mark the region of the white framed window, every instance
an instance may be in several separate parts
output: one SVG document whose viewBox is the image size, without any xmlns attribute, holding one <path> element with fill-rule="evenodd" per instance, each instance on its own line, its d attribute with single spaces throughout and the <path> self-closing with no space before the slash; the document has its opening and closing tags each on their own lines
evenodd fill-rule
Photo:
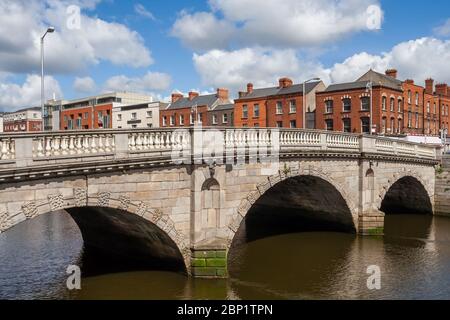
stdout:
<svg viewBox="0 0 450 320">
<path fill-rule="evenodd" d="M 333 113 L 333 100 L 327 100 L 325 103 L 326 110 L 324 111 L 327 113 Z"/>
<path fill-rule="evenodd" d="M 415 104 L 418 105 L 419 105 L 419 94 L 420 93 L 416 92 L 415 99 Z"/>
<path fill-rule="evenodd" d="M 351 110 L 351 99 L 349 98 L 344 98 L 343 101 L 343 112 L 350 112 Z"/>
<path fill-rule="evenodd" d="M 290 100 L 290 113 L 295 113 L 297 112 L 296 101 L 297 100 Z"/>
<path fill-rule="evenodd" d="M 202 123 L 202 113 L 198 113 L 198 123 Z"/>
<path fill-rule="evenodd" d="M 228 114 L 226 113 L 225 112 L 222 116 L 222 123 L 228 123 Z"/>
<path fill-rule="evenodd" d="M 392 98 L 390 100 L 390 111 L 393 112 L 394 112 L 395 108 L 395 100 L 396 99 Z"/>
<path fill-rule="evenodd" d="M 147 116 L 148 118 L 152 118 L 153 116 L 153 111 L 147 111 Z"/>
<path fill-rule="evenodd" d="M 170 125 L 173 126 L 175 125 L 175 115 L 171 115 L 170 118 Z"/>
<path fill-rule="evenodd" d="M 276 106 L 276 114 L 280 115 L 283 114 L 283 110 L 282 101 L 277 101 Z"/>
<path fill-rule="evenodd" d="M 218 122 L 218 119 L 217 114 L 213 114 L 212 117 L 212 122 L 215 126 Z"/>
<path fill-rule="evenodd" d="M 242 110 L 242 118 L 246 119 L 247 117 L 248 119 L 248 107 L 247 105 L 243 105 Z"/>
<path fill-rule="evenodd" d="M 180 115 L 179 118 L 179 123 L 180 125 L 184 125 L 184 115 Z"/>
<path fill-rule="evenodd" d="M 296 124 L 296 120 L 291 120 L 290 123 L 290 128 L 296 128 L 297 127 Z"/>
<path fill-rule="evenodd" d="M 194 123 L 194 116 L 191 112 L 190 117 L 190 124 L 193 125 Z"/>
<path fill-rule="evenodd" d="M 259 110 L 260 112 L 259 108 L 259 104 L 255 104 L 254 106 L 253 115 L 255 118 L 259 117 L 260 113 Z"/>
<path fill-rule="evenodd" d="M 118 121 L 122 121 L 122 114 L 117 114 L 117 119 Z"/>
<path fill-rule="evenodd" d="M 136 120 L 137 118 L 137 112 L 136 114 L 135 112 L 131 114 L 131 120 Z"/>
<path fill-rule="evenodd" d="M 327 131 L 333 131 L 333 121 L 332 119 L 328 119 L 326 120 L 325 121 L 325 126 Z"/>
<path fill-rule="evenodd" d="M 163 126 L 167 126 L 167 118 L 168 117 L 164 116 L 162 118 L 162 124 Z"/>
<path fill-rule="evenodd" d="M 383 96 L 382 99 L 382 110 L 385 111 L 386 109 L 387 100 L 386 96 Z"/>
</svg>

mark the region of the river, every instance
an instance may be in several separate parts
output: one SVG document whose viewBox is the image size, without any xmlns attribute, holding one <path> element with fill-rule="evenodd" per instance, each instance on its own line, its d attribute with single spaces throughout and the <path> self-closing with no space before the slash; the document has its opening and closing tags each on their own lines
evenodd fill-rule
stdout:
<svg viewBox="0 0 450 320">
<path fill-rule="evenodd" d="M 53 214 L 44 215 L 23 223 L 0 235 L 0 299 L 450 299 L 450 218 L 413 215 L 392 215 L 385 218 L 385 237 L 362 237 L 350 234 L 324 232 L 298 233 L 271 237 L 248 243 L 238 248 L 230 265 L 230 278 L 226 280 L 212 280 L 190 279 L 178 273 L 154 271 L 115 273 L 82 278 L 82 290 L 69 292 L 66 288 L 66 269 L 69 264 L 80 264 L 83 252 L 83 242 L 79 230 L 68 214 Z M 369 265 L 379 266 L 381 273 L 381 290 L 369 290 L 366 284 L 369 276 L 366 272 Z"/>
</svg>

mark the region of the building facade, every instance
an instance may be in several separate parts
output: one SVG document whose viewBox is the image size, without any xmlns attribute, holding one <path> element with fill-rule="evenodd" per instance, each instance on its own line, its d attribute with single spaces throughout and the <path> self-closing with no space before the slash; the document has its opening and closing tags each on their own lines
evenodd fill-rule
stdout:
<svg viewBox="0 0 450 320">
<path fill-rule="evenodd" d="M 147 128 L 155 128 L 159 127 L 160 123 L 160 110 L 166 109 L 168 105 L 167 103 L 159 102 L 151 102 L 153 103 L 148 103 L 115 107 L 112 111 L 113 116 L 112 119 L 112 127 L 116 129 L 124 129 Z"/>
<path fill-rule="evenodd" d="M 303 84 L 294 84 L 292 80 L 288 78 L 280 78 L 278 86 L 274 87 L 254 89 L 253 84 L 249 83 L 247 86 L 247 92 L 239 92 L 239 98 L 235 100 L 235 105 L 234 122 L 236 127 L 272 127 L 295 128 L 303 128 L 307 125 L 306 116 L 311 114 L 313 119 L 316 107 L 316 91 L 323 90 L 325 86 L 322 81 L 313 82 L 306 84 L 306 94 L 307 110 L 303 108 L 304 101 L 303 90 Z M 314 120 L 309 127 L 314 128 Z"/>
<path fill-rule="evenodd" d="M 3 117 L 3 132 L 34 132 L 42 130 L 42 113 L 39 107 L 31 108 L 24 109 L 9 113 L 5 113 Z"/>
<path fill-rule="evenodd" d="M 219 105 L 214 108 L 214 109 L 207 112 L 208 122 L 209 125 L 213 127 L 230 127 L 234 126 L 234 104 L 222 104 L 224 105 Z"/>
<path fill-rule="evenodd" d="M 186 97 L 178 93 L 173 93 L 170 105 L 165 109 L 160 111 L 160 127 L 188 127 L 192 126 L 196 123 L 208 126 L 219 125 L 209 122 L 215 118 L 214 114 L 217 116 L 224 113 L 229 113 L 229 111 L 219 110 L 224 106 L 228 106 L 233 103 L 229 98 L 229 93 L 227 89 L 219 88 L 215 94 L 204 95 L 200 95 L 196 92 L 189 92 L 188 96 Z M 216 111 L 215 113 L 216 108 L 220 108 Z M 213 111 L 213 114 L 208 114 Z"/>
<path fill-rule="evenodd" d="M 64 100 L 57 101 L 53 100 L 47 101 L 44 111 L 44 120 L 46 130 L 67 130 L 90 129 L 112 128 L 112 112 L 113 108 L 127 105 L 147 103 L 152 102 L 152 98 L 148 95 L 144 95 L 128 92 L 115 92 L 68 101 Z"/>
</svg>

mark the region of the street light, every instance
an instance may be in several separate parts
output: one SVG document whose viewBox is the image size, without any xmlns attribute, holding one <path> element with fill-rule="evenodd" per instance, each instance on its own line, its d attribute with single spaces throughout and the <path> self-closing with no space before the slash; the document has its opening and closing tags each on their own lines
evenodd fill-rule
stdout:
<svg viewBox="0 0 450 320">
<path fill-rule="evenodd" d="M 318 78 L 311 78 L 313 79 L 306 80 L 303 84 L 303 129 L 306 129 L 306 84 L 313 81 L 319 81 L 322 79 Z"/>
<path fill-rule="evenodd" d="M 373 82 L 371 81 L 369 81 L 366 86 L 366 92 L 370 92 L 370 112 L 369 110 L 370 116 L 370 130 L 369 134 L 372 135 L 373 128 L 371 127 L 373 126 L 372 121 L 372 113 L 373 103 L 372 99 L 373 93 Z"/>
<path fill-rule="evenodd" d="M 48 33 L 52 33 L 56 30 L 55 29 L 54 27 L 48 27 L 48 28 L 45 33 L 41 38 L 40 40 L 41 50 L 41 103 L 42 123 L 42 131 L 46 130 L 45 129 L 44 116 L 44 107 L 45 103 L 44 98 L 45 100 L 44 93 L 44 39 L 47 34 Z"/>
</svg>

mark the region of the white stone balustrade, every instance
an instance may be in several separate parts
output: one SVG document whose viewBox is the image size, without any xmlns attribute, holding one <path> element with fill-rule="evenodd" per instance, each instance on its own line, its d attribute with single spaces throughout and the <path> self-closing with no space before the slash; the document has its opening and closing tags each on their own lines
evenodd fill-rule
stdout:
<svg viewBox="0 0 450 320">
<path fill-rule="evenodd" d="M 16 166 L 24 167 L 41 164 L 47 160 L 59 161 L 61 159 L 80 159 L 84 157 L 97 157 L 99 159 L 151 158 L 152 153 L 159 156 L 169 156 L 173 150 L 189 150 L 188 155 L 194 143 L 194 129 L 157 129 L 150 128 L 133 130 L 113 130 L 70 132 L 18 134 L 4 135 L 0 136 L 0 161 L 7 162 L 16 162 Z M 436 146 L 419 144 L 388 138 L 312 130 L 289 129 L 231 128 L 229 129 L 220 129 L 224 136 L 223 147 L 224 155 L 231 156 L 245 152 L 255 152 L 258 147 L 262 147 L 262 153 L 266 150 L 276 150 L 280 153 L 292 153 L 324 152 L 362 154 L 374 154 L 432 160 L 437 159 Z M 200 131 L 204 134 L 213 129 L 204 128 Z M 106 154 L 109 158 L 102 158 Z"/>
</svg>

